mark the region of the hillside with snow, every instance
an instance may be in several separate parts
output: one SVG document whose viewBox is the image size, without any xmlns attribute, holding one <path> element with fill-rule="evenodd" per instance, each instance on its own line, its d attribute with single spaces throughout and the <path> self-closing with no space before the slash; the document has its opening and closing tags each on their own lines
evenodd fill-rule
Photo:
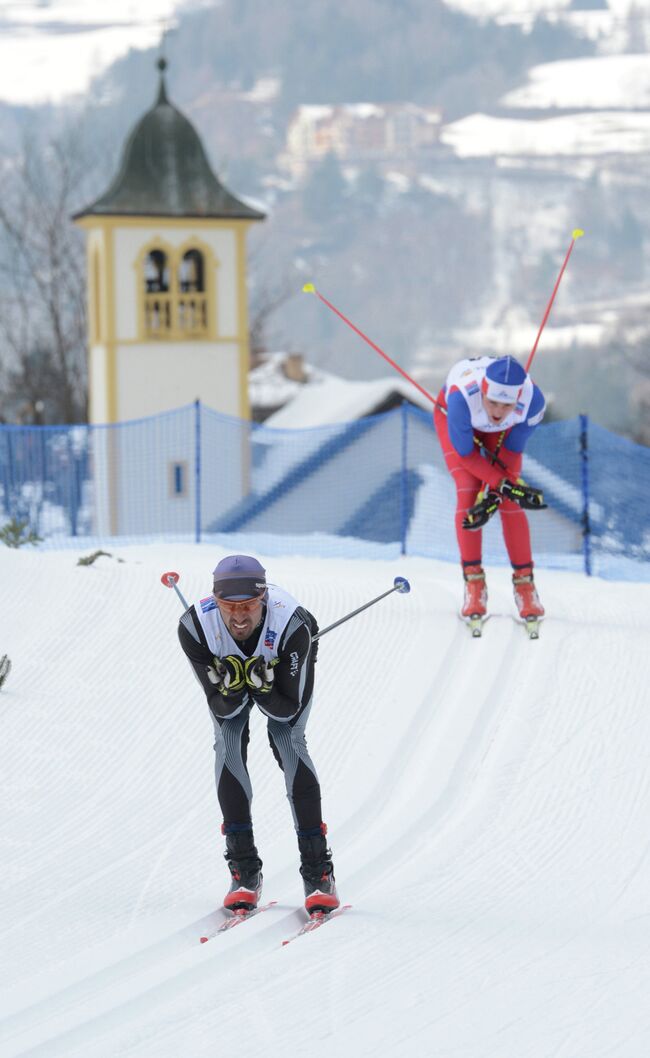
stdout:
<svg viewBox="0 0 650 1058">
<path fill-rule="evenodd" d="M 650 1045 L 650 862 L 648 855 L 650 716 L 647 707 L 650 584 L 608 582 L 539 569 L 538 586 L 548 613 L 539 642 L 531 643 L 515 620 L 507 570 L 488 569 L 491 612 L 482 641 L 473 641 L 457 617 L 461 581 L 455 565 L 417 559 L 386 561 L 268 557 L 268 574 L 312 609 L 323 627 L 389 587 L 397 574 L 410 577 L 411 595 L 393 595 L 322 639 L 308 741 L 320 775 L 341 897 L 353 908 L 315 933 L 282 947 L 303 921 L 301 880 L 282 776 L 270 754 L 261 714 L 253 720 L 250 757 L 257 839 L 265 866 L 265 898 L 278 904 L 248 923 L 201 944 L 220 925 L 226 877 L 212 775 L 211 725 L 205 703 L 175 637 L 180 604 L 159 582 L 164 569 L 180 569 L 182 589 L 191 600 L 207 593 L 221 547 L 160 544 L 122 548 L 79 567 L 76 552 L 0 551 L 0 653 L 9 652 L 14 668 L 0 695 L 0 847 L 1 1053 L 4 1058 L 212 1058 L 215 1054 L 392 1058 L 405 1053 L 445 1058 L 646 1058 Z"/>
</svg>

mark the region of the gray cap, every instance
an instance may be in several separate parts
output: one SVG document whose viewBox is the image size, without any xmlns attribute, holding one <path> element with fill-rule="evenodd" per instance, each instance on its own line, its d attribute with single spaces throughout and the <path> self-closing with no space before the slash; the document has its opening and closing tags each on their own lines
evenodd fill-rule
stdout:
<svg viewBox="0 0 650 1058">
<path fill-rule="evenodd" d="M 251 556 L 241 555 L 230 555 L 221 560 L 213 572 L 213 591 L 217 597 L 225 599 L 249 599 L 260 595 L 266 590 L 266 572 L 258 560 Z"/>
</svg>

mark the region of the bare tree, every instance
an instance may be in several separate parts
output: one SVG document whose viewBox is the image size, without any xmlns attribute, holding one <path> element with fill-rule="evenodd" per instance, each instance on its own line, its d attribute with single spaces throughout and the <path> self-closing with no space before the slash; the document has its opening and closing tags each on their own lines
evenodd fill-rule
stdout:
<svg viewBox="0 0 650 1058">
<path fill-rule="evenodd" d="M 0 360 L 5 378 L 5 404 L 13 418 L 72 423 L 86 418 L 87 391 L 85 346 L 86 338 L 85 261 L 82 236 L 69 220 L 84 181 L 83 154 L 73 132 L 68 131 L 42 148 L 34 140 L 25 140 L 20 157 L 6 163 L 0 193 Z"/>
</svg>

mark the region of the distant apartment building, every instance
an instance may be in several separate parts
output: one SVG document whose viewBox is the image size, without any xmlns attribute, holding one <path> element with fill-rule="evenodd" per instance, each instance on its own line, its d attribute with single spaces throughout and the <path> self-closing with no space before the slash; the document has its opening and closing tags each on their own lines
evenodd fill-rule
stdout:
<svg viewBox="0 0 650 1058">
<path fill-rule="evenodd" d="M 339 105 L 304 105 L 299 107 L 290 120 L 282 162 L 296 178 L 301 178 L 312 165 L 330 152 L 348 163 L 389 160 L 419 153 L 435 146 L 438 142 L 441 123 L 440 108 L 419 106 L 411 103 L 370 104 L 359 103 Z"/>
</svg>

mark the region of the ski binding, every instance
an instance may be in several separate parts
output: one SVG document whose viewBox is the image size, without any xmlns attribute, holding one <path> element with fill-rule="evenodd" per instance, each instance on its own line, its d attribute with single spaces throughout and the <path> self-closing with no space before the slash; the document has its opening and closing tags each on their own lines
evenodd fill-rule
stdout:
<svg viewBox="0 0 650 1058">
<path fill-rule="evenodd" d="M 463 616 L 461 613 L 461 620 L 466 624 L 470 631 L 472 638 L 481 638 L 483 626 L 488 618 L 488 614 L 472 614 L 468 616 Z"/>
</svg>

